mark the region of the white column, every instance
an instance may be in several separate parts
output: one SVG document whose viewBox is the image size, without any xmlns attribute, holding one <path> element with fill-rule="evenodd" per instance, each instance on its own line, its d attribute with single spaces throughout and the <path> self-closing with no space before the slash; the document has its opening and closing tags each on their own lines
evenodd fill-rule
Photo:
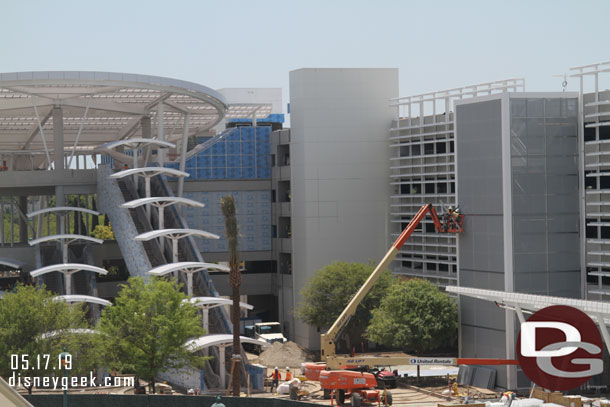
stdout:
<svg viewBox="0 0 610 407">
<path fill-rule="evenodd" d="M 207 306 L 203 306 L 202 311 L 202 324 L 207 333 L 209 333 L 209 309 Z"/>
<path fill-rule="evenodd" d="M 174 238 L 176 237 L 172 238 L 172 261 L 175 263 L 179 261 L 178 258 L 178 238 Z"/>
<path fill-rule="evenodd" d="M 72 277 L 70 272 L 66 271 L 62 272 L 64 275 L 65 287 L 66 295 L 71 295 L 71 279 Z"/>
<path fill-rule="evenodd" d="M 53 109 L 53 120 L 54 142 L 54 170 L 64 170 L 64 143 L 63 120 L 63 114 L 61 106 L 55 106 Z"/>
<path fill-rule="evenodd" d="M 220 345 L 218 346 L 219 350 L 219 364 L 220 384 L 222 389 L 226 389 L 226 376 L 225 355 L 225 347 L 228 345 Z"/>
<path fill-rule="evenodd" d="M 165 141 L 164 128 L 164 116 L 163 118 L 164 110 L 164 105 L 161 101 L 157 106 L 158 107 L 157 111 L 158 131 L 158 139 L 161 141 Z M 158 148 L 157 160 L 160 166 L 163 166 L 166 160 L 165 156 L 165 152 L 166 152 L 165 148 Z"/>
<path fill-rule="evenodd" d="M 193 294 L 193 273 L 191 272 L 186 272 L 187 276 L 187 295 L 192 296 Z"/>
<path fill-rule="evenodd" d="M 187 150 L 188 140 L 189 127 L 190 117 L 190 113 L 186 113 L 184 121 L 184 129 L 182 143 L 181 147 L 180 162 L 179 168 L 181 171 L 185 171 L 185 162 Z M 184 187 L 184 177 L 179 177 L 178 182 L 178 186 L 177 197 L 183 197 Z"/>
<path fill-rule="evenodd" d="M 150 189 L 151 189 L 150 184 L 150 176 L 146 175 L 145 176 L 145 198 L 149 198 L 151 194 Z M 146 206 L 146 210 L 147 216 L 150 222 L 151 216 L 151 208 L 149 203 L 147 203 Z"/>
</svg>

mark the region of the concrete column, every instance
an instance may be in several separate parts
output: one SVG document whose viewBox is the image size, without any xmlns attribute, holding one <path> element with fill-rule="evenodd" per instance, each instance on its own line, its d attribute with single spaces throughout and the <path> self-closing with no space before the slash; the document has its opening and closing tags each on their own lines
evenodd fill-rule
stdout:
<svg viewBox="0 0 610 407">
<path fill-rule="evenodd" d="M 220 385 L 222 389 L 226 389 L 226 369 L 225 362 L 226 364 L 225 355 L 225 349 L 227 345 L 218 345 L 219 355 L 219 365 Z"/>
<path fill-rule="evenodd" d="M 193 294 L 193 273 L 191 272 L 186 272 L 187 276 L 187 294 L 188 296 L 192 296 Z"/>
<path fill-rule="evenodd" d="M 53 120 L 54 142 L 54 162 L 55 170 L 60 171 L 64 169 L 64 144 L 63 121 L 63 112 L 61 106 L 55 106 L 53 109 Z"/>
<path fill-rule="evenodd" d="M 159 141 L 165 141 L 164 126 L 164 103 L 159 103 L 157 107 L 158 108 L 157 113 L 158 129 L 157 133 Z M 166 161 L 166 149 L 160 147 L 156 150 L 158 151 L 157 160 L 160 166 L 163 166 Z"/>
<path fill-rule="evenodd" d="M 140 121 L 141 129 L 143 138 L 152 138 L 151 118 L 148 116 L 144 116 Z M 140 166 L 145 167 L 150 159 L 151 149 L 150 145 L 143 148 L 142 155 L 142 162 Z"/>
<path fill-rule="evenodd" d="M 184 120 L 184 129 L 181 147 L 179 168 L 181 171 L 185 171 L 185 162 L 187 150 L 188 138 L 189 131 L 190 113 L 186 113 Z M 184 187 L 184 177 L 179 177 L 178 182 L 178 186 L 177 197 L 183 197 Z"/>
<path fill-rule="evenodd" d="M 19 216 L 19 226 L 20 242 L 24 243 L 28 241 L 28 230 L 26 220 L 21 216 Z M 28 211 L 27 208 L 27 196 L 19 196 L 19 208 L 22 214 L 26 215 Z"/>
<path fill-rule="evenodd" d="M 64 186 L 58 185 L 55 187 L 56 203 L 57 207 L 61 206 L 65 206 L 65 197 Z M 56 233 L 59 234 L 65 233 L 65 217 L 62 211 L 60 214 L 56 214 Z"/>
<path fill-rule="evenodd" d="M 209 309 L 207 306 L 203 306 L 202 311 L 202 325 L 203 327 L 209 335 Z"/>
</svg>

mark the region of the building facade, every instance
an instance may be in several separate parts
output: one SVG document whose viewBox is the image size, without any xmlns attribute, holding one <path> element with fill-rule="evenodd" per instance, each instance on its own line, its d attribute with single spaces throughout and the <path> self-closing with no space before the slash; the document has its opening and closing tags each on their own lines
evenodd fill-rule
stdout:
<svg viewBox="0 0 610 407">
<path fill-rule="evenodd" d="M 457 199 L 465 215 L 465 232 L 460 235 L 457 247 L 459 286 L 573 298 L 582 298 L 580 262 L 578 136 L 578 95 L 574 93 L 503 93 L 498 95 L 477 98 L 456 103 Z M 501 309 L 488 302 L 465 297 L 460 297 L 460 356 L 515 359 L 515 346 L 518 327 L 513 311 Z M 530 382 L 516 366 L 497 367 L 496 386 L 510 389 L 530 387 Z"/>
</svg>

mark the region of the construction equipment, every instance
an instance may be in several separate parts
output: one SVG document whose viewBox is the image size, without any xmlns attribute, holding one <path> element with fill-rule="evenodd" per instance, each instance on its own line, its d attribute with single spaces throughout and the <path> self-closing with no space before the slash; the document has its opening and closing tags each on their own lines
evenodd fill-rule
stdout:
<svg viewBox="0 0 610 407">
<path fill-rule="evenodd" d="M 337 369 L 345 365 L 366 366 L 385 366 L 409 363 L 388 363 L 388 357 L 378 361 L 360 360 L 364 358 L 357 358 L 335 354 L 335 341 L 356 311 L 358 306 L 384 271 L 394 259 L 403 245 L 427 214 L 430 213 L 436 231 L 440 233 L 463 233 L 463 223 L 464 215 L 450 208 L 448 213 L 439 218 L 432 204 L 422 206 L 403 231 L 360 289 L 356 293 L 343 311 L 328 331 L 321 335 L 321 358 L 326 361 L 328 368 Z"/>
<path fill-rule="evenodd" d="M 356 311 L 358 306 L 373 286 L 382 273 L 395 258 L 400 249 L 428 213 L 430 213 L 436 231 L 442 233 L 458 233 L 463 231 L 463 215 L 456 210 L 452 208 L 440 218 L 431 204 L 426 204 L 417 212 L 386 254 L 331 327 L 326 333 L 321 335 L 321 355 L 326 364 L 303 364 L 304 372 L 308 378 L 318 376 L 322 388 L 336 400 L 338 405 L 342 405 L 347 397 L 351 397 L 352 406 L 358 407 L 363 401 L 374 401 L 378 403 L 391 404 L 391 393 L 386 390 L 380 391 L 375 389 L 379 384 L 374 374 L 362 371 L 346 370 L 335 370 L 361 366 L 372 367 L 405 364 L 410 364 L 409 360 L 402 358 L 374 357 L 370 358 L 363 356 L 355 357 L 335 354 L 335 341 Z M 447 359 L 442 359 L 437 362 L 452 363 Z"/>
<path fill-rule="evenodd" d="M 464 216 L 457 207 L 449 207 L 448 211 L 439 218 L 432 204 L 425 204 L 415 215 L 371 274 L 327 332 L 321 335 L 321 357 L 327 363 L 302 363 L 302 368 L 308 379 L 315 380 L 319 377 L 320 384 L 325 393 L 342 405 L 346 398 L 350 397 L 352 406 L 357 407 L 365 401 L 375 401 L 389 405 L 393 404 L 391 392 L 386 389 L 380 390 L 375 389 L 378 383 L 374 374 L 362 371 L 346 370 L 340 370 L 365 366 L 371 368 L 378 366 L 417 365 L 451 365 L 455 366 L 463 364 L 490 365 L 499 365 L 518 364 L 517 360 L 469 358 L 408 357 L 384 356 L 364 356 L 336 355 L 335 350 L 335 342 L 343 329 L 355 313 L 358 306 L 370 290 L 382 273 L 394 259 L 405 242 L 415 230 L 428 212 L 431 216 L 436 231 L 440 233 L 462 233 Z"/>
</svg>

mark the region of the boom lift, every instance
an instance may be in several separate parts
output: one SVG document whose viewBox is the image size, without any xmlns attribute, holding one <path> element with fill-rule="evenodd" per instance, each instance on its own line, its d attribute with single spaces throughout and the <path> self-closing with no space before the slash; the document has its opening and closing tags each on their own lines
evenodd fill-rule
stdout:
<svg viewBox="0 0 610 407">
<path fill-rule="evenodd" d="M 335 342 L 342 330 L 347 324 L 356 311 L 358 306 L 370 290 L 382 273 L 394 259 L 403 245 L 424 218 L 428 212 L 432 218 L 436 231 L 440 233 L 463 233 L 463 215 L 458 210 L 451 207 L 440 219 L 431 203 L 422 206 L 403 231 L 363 285 L 357 292 L 337 319 L 326 333 L 321 335 L 321 357 L 327 363 L 303 363 L 304 374 L 311 380 L 319 379 L 322 388 L 326 394 L 331 393 L 337 404 L 342 405 L 346 397 L 351 397 L 352 406 L 359 407 L 364 400 L 382 402 L 392 405 L 391 393 L 386 390 L 380 391 L 375 389 L 377 382 L 375 377 L 372 373 L 348 370 L 339 370 L 348 367 L 366 366 L 371 368 L 376 366 L 438 364 L 446 365 L 469 364 L 515 364 L 516 361 L 510 361 L 498 359 L 427 358 L 398 357 L 337 355 L 335 351 Z"/>
<path fill-rule="evenodd" d="M 368 278 L 363 285 L 357 292 L 337 319 L 326 333 L 321 335 L 321 353 L 322 359 L 326 361 L 328 368 L 337 369 L 344 365 L 363 365 L 366 363 L 354 363 L 351 357 L 336 355 L 335 350 L 335 341 L 356 311 L 358 306 L 373 286 L 382 273 L 394 259 L 403 245 L 427 214 L 428 212 L 433 220 L 436 231 L 442 233 L 452 232 L 459 233 L 463 232 L 463 215 L 456 211 L 450 208 L 449 212 L 442 217 L 443 221 L 442 224 L 433 206 L 429 203 L 421 207 Z M 382 365 L 389 365 L 387 358 L 381 358 L 384 360 L 369 366 Z"/>
</svg>

